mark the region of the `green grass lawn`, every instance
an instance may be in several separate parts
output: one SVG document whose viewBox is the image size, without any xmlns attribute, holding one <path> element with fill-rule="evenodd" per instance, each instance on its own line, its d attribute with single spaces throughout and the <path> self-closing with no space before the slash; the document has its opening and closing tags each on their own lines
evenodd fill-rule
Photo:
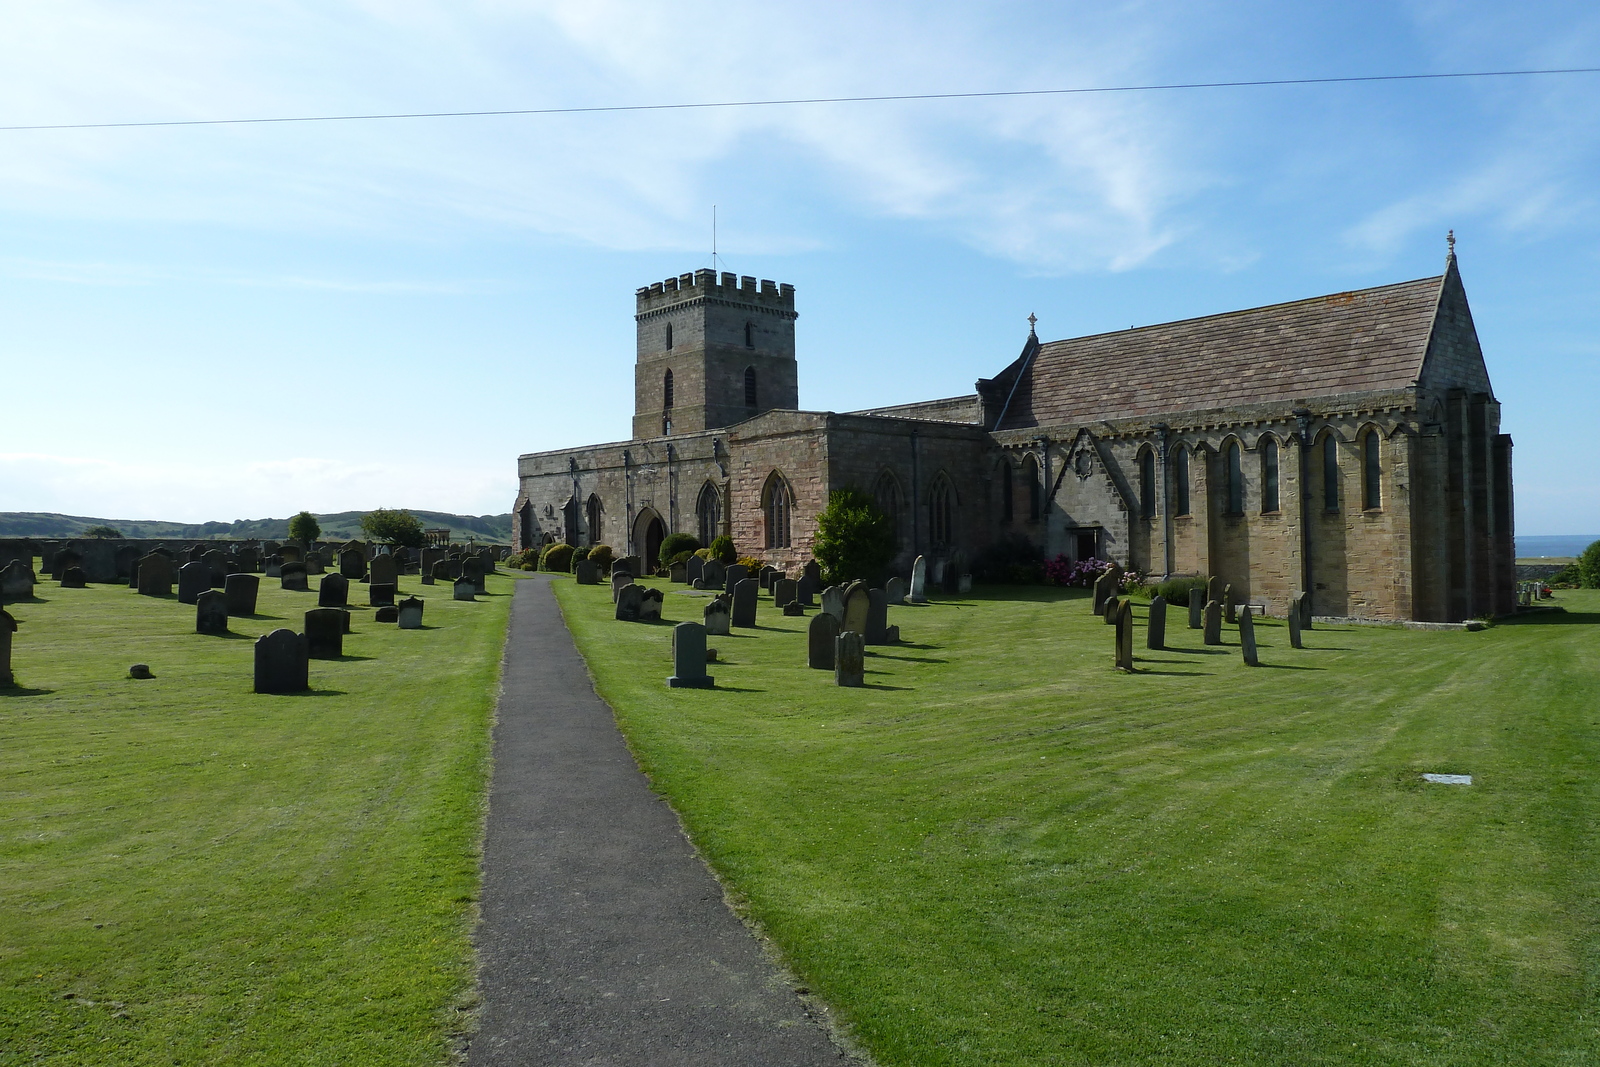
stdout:
<svg viewBox="0 0 1600 1067">
<path fill-rule="evenodd" d="M 869 651 L 866 689 L 842 689 L 805 665 L 805 619 L 782 618 L 763 597 L 758 629 L 717 638 L 716 691 L 669 690 L 669 627 L 614 622 L 607 589 L 556 582 L 567 618 L 638 757 L 746 911 L 880 1064 L 1594 1064 L 1600 1056 L 1597 830 L 1600 818 L 1600 593 L 1559 592 L 1568 615 L 1545 615 L 1475 633 L 1319 627 L 1294 651 L 1280 622 L 1258 624 L 1263 667 L 1244 667 L 1230 627 L 1225 649 L 1207 649 L 1174 611 L 1168 652 L 1145 652 L 1141 604 L 1137 676 L 1112 671 L 1113 635 L 1077 593 L 1015 588 L 890 611 L 908 643 Z M 699 619 L 701 601 L 669 592 L 667 620 Z M 1471 787 L 1422 784 L 1423 771 L 1473 774 Z"/>
<path fill-rule="evenodd" d="M 105 1064 L 440 1064 L 471 1017 L 471 950 L 490 718 L 513 579 L 490 577 L 490 599 L 454 602 L 447 587 L 402 578 L 401 592 L 426 597 L 425 630 L 400 631 L 357 606 L 342 661 L 311 661 L 311 694 L 261 697 L 252 693 L 252 638 L 283 625 L 297 630 L 317 594 L 284 592 L 264 577 L 257 617 L 232 620 L 235 638 L 196 636 L 193 607 L 108 586 L 73 591 L 42 581 L 36 600 L 7 607 L 21 621 L 13 658 L 20 689 L 0 690 L 0 1063 Z M 156 678 L 140 682 L 126 677 L 131 663 L 148 662 Z M 352 582 L 351 599 L 365 602 L 366 586 Z"/>
</svg>

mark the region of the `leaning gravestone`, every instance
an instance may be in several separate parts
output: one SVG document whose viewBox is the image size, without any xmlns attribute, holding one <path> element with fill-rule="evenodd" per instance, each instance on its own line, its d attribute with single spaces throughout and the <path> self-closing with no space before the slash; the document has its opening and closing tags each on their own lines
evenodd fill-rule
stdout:
<svg viewBox="0 0 1600 1067">
<path fill-rule="evenodd" d="M 841 631 L 851 631 L 865 639 L 868 615 L 870 611 L 870 598 L 865 583 L 859 580 L 852 582 L 846 587 L 843 598 L 843 611 L 841 619 Z"/>
<path fill-rule="evenodd" d="M 475 586 L 471 579 L 463 577 L 455 580 L 452 587 L 454 600 L 463 601 L 475 601 Z"/>
<path fill-rule="evenodd" d="M 592 562 L 586 559 L 575 563 L 573 569 L 576 584 L 583 585 L 597 585 L 599 580 L 598 567 Z"/>
<path fill-rule="evenodd" d="M 1298 649 L 1303 648 L 1302 626 L 1301 622 L 1302 618 L 1304 593 L 1296 593 L 1291 600 L 1287 614 L 1288 631 L 1291 647 Z"/>
<path fill-rule="evenodd" d="M 614 570 L 611 576 L 611 591 L 613 602 L 616 603 L 621 590 L 627 586 L 633 583 L 633 576 L 625 570 Z"/>
<path fill-rule="evenodd" d="M 236 573 L 228 576 L 225 582 L 224 590 L 227 598 L 229 615 L 247 617 L 255 614 L 260 576 L 252 573 Z"/>
<path fill-rule="evenodd" d="M 820 612 L 812 618 L 808 630 L 808 668 L 833 671 L 835 663 L 836 640 L 839 633 L 838 619 L 826 612 Z"/>
<path fill-rule="evenodd" d="M 397 606 L 397 623 L 399 629 L 420 629 L 422 625 L 424 601 L 416 597 L 409 597 L 399 602 Z"/>
<path fill-rule="evenodd" d="M 395 623 L 398 619 L 398 610 L 395 605 L 389 604 L 377 608 L 374 613 L 374 621 L 378 623 Z"/>
<path fill-rule="evenodd" d="M 888 601 L 885 591 L 880 589 L 868 589 L 868 607 L 863 635 L 864 642 L 869 645 L 881 645 L 889 643 L 887 620 Z"/>
<path fill-rule="evenodd" d="M 1108 569 L 1095 580 L 1093 587 L 1093 612 L 1097 615 L 1104 615 L 1108 600 L 1117 594 L 1117 580 L 1112 570 Z"/>
<path fill-rule="evenodd" d="M 345 631 L 346 612 L 338 608 L 316 608 L 304 612 L 305 634 L 308 644 L 308 653 L 311 658 L 336 659 L 342 655 L 342 638 Z"/>
<path fill-rule="evenodd" d="M 844 587 L 838 586 L 830 586 L 821 591 L 821 608 L 823 612 L 832 615 L 837 621 L 842 621 L 844 613 Z"/>
<path fill-rule="evenodd" d="M 278 629 L 259 638 L 254 645 L 254 689 L 255 693 L 274 694 L 301 692 L 309 688 L 308 643 L 306 637 L 287 629 Z"/>
<path fill-rule="evenodd" d="M 384 606 L 394 606 L 396 593 L 396 586 L 391 584 L 372 582 L 368 587 L 369 606 L 377 607 Z"/>
<path fill-rule="evenodd" d="M 638 621 L 640 617 L 640 607 L 645 588 L 631 581 L 615 590 L 615 619 L 622 621 Z"/>
<path fill-rule="evenodd" d="M 701 557 L 691 555 L 685 565 L 685 576 L 684 581 L 691 584 L 695 581 L 702 578 L 706 560 Z"/>
<path fill-rule="evenodd" d="M 1121 598 L 1119 589 L 1118 595 L 1114 595 L 1108 598 L 1103 605 L 1103 612 L 1102 617 L 1105 625 L 1112 626 L 1116 625 L 1116 610 L 1118 606 L 1117 601 Z"/>
<path fill-rule="evenodd" d="M 1245 664 L 1249 666 L 1258 666 L 1259 662 L 1251 608 L 1247 603 L 1238 614 L 1238 623 L 1242 654 Z"/>
<path fill-rule="evenodd" d="M 79 566 L 70 566 L 60 572 L 59 584 L 62 588 L 79 589 L 86 588 L 88 583 L 86 572 Z"/>
<path fill-rule="evenodd" d="M 1190 588 L 1188 599 L 1188 614 L 1189 618 L 1188 625 L 1190 629 L 1201 629 L 1203 625 L 1203 603 L 1200 590 L 1196 588 Z"/>
<path fill-rule="evenodd" d="M 1313 629 L 1312 600 L 1305 592 L 1297 594 L 1300 602 L 1299 607 L 1301 614 L 1301 630 L 1307 630 Z"/>
<path fill-rule="evenodd" d="M 701 624 L 690 621 L 677 624 L 673 630 L 673 646 L 674 674 L 667 679 L 668 686 L 674 688 L 714 688 L 714 679 L 706 674 L 706 628 Z"/>
<path fill-rule="evenodd" d="M 1221 605 L 1216 601 L 1210 601 L 1204 606 L 1203 621 L 1203 643 L 1207 645 L 1221 645 L 1221 630 L 1222 612 Z"/>
<path fill-rule="evenodd" d="M 395 560 L 392 555 L 380 554 L 372 559 L 368 567 L 368 581 L 393 585 L 397 583 L 398 568 Z"/>
<path fill-rule="evenodd" d="M 137 590 L 141 595 L 165 597 L 172 593 L 172 563 L 166 556 L 153 552 L 139 559 L 137 570 Z"/>
<path fill-rule="evenodd" d="M 200 634 L 213 635 L 224 635 L 229 632 L 228 621 L 228 595 L 222 591 L 209 589 L 199 595 L 196 601 L 196 632 Z"/>
<path fill-rule="evenodd" d="M 1116 669 L 1128 673 L 1134 673 L 1133 652 L 1133 619 L 1131 599 L 1127 597 L 1118 597 L 1114 606 L 1108 608 L 1107 614 L 1114 616 L 1116 641 L 1115 664 Z"/>
<path fill-rule="evenodd" d="M 725 636 L 731 634 L 731 603 L 725 594 L 714 598 L 705 605 L 703 613 L 704 623 L 707 633 L 712 635 Z"/>
<path fill-rule="evenodd" d="M 927 566 L 925 558 L 919 555 L 914 561 L 908 598 L 908 602 L 912 604 L 923 604 L 927 603 L 926 596 Z"/>
<path fill-rule="evenodd" d="M 323 607 L 338 607 L 342 608 L 348 606 L 348 595 L 349 579 L 339 574 L 325 574 L 319 584 L 318 606 Z"/>
<path fill-rule="evenodd" d="M 884 591 L 888 605 L 900 605 L 904 603 L 906 591 L 906 582 L 898 576 L 893 576 L 888 579 L 884 587 Z"/>
<path fill-rule="evenodd" d="M 756 626 L 757 605 L 759 592 L 759 580 L 754 578 L 744 578 L 733 587 L 733 597 L 731 623 L 735 627 L 752 628 Z M 735 568 L 730 568 L 730 577 Z"/>
<path fill-rule="evenodd" d="M 27 563 L 20 559 L 13 559 L 0 573 L 0 598 L 10 601 L 32 597 L 35 583 L 35 573 Z"/>
<path fill-rule="evenodd" d="M 308 578 L 304 563 L 284 563 L 281 568 L 280 587 L 284 590 L 305 592 L 309 590 Z"/>
<path fill-rule="evenodd" d="M 195 604 L 199 594 L 210 588 L 210 567 L 202 561 L 191 561 L 178 568 L 178 599 L 181 604 Z"/>
<path fill-rule="evenodd" d="M 780 577 L 772 583 L 774 606 L 781 608 L 797 601 L 797 583 L 786 578 Z"/>
<path fill-rule="evenodd" d="M 834 660 L 835 682 L 837 686 L 856 687 L 864 686 L 864 643 L 861 635 L 853 631 L 846 630 L 840 632 L 835 639 L 835 653 Z"/>
<path fill-rule="evenodd" d="M 346 578 L 353 580 L 359 580 L 365 578 L 367 572 L 365 556 L 361 550 L 353 548 L 346 548 L 339 553 L 339 573 Z"/>
<path fill-rule="evenodd" d="M 1238 620 L 1237 609 L 1231 583 L 1224 587 L 1222 604 L 1224 605 L 1225 621 L 1230 624 L 1236 624 Z"/>
<path fill-rule="evenodd" d="M 1146 648 L 1153 650 L 1164 650 L 1164 639 L 1167 609 L 1167 601 L 1162 597 L 1158 595 L 1152 598 L 1148 611 L 1147 634 Z"/>
<path fill-rule="evenodd" d="M 729 592 L 733 592 L 738 584 L 749 577 L 749 568 L 740 564 L 734 564 L 727 567 L 724 589 Z"/>
</svg>

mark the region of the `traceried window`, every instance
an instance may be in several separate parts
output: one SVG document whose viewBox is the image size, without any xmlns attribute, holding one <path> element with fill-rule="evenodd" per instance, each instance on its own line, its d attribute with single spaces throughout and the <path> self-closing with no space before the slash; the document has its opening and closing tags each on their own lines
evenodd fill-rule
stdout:
<svg viewBox="0 0 1600 1067">
<path fill-rule="evenodd" d="M 1375 429 L 1365 435 L 1363 442 L 1363 488 L 1364 508 L 1370 510 L 1382 508 L 1381 461 L 1381 444 L 1380 435 Z"/>
<path fill-rule="evenodd" d="M 1225 468 L 1227 513 L 1233 515 L 1241 515 L 1244 509 L 1244 491 L 1242 471 L 1241 448 L 1237 440 L 1229 442 L 1226 452 Z"/>
<path fill-rule="evenodd" d="M 1174 514 L 1181 516 L 1190 515 L 1190 478 L 1189 451 L 1184 445 L 1178 445 L 1173 459 L 1174 473 Z"/>
<path fill-rule="evenodd" d="M 897 545 L 900 537 L 899 522 L 899 509 L 900 497 L 898 484 L 892 474 L 886 470 L 879 477 L 874 487 L 874 498 L 879 510 L 884 514 Z"/>
<path fill-rule="evenodd" d="M 1145 519 L 1152 519 L 1156 513 L 1156 486 L 1154 453 L 1146 449 L 1140 456 L 1139 470 L 1140 484 L 1139 488 L 1141 517 Z"/>
<path fill-rule="evenodd" d="M 1263 513 L 1275 513 L 1280 510 L 1279 489 L 1279 448 L 1275 439 L 1269 437 L 1263 439 L 1259 447 L 1262 479 L 1262 500 L 1261 509 Z"/>
<path fill-rule="evenodd" d="M 1028 522 L 1038 522 L 1042 512 L 1042 494 L 1040 484 L 1040 474 L 1038 462 L 1034 456 L 1030 454 L 1024 458 L 1022 470 L 1023 475 L 1028 487 Z"/>
<path fill-rule="evenodd" d="M 757 407 L 757 383 L 756 372 L 753 367 L 747 367 L 744 373 L 744 402 L 747 407 Z"/>
<path fill-rule="evenodd" d="M 720 533 L 720 514 L 721 506 L 720 495 L 715 486 L 708 482 L 702 489 L 697 500 L 696 507 L 699 535 L 702 546 L 708 546 Z"/>
<path fill-rule="evenodd" d="M 1340 497 L 1338 447 L 1335 437 L 1330 433 L 1323 439 L 1323 482 L 1324 506 L 1327 511 L 1340 511 Z"/>
<path fill-rule="evenodd" d="M 792 500 L 789 489 L 781 476 L 775 472 L 769 477 L 764 495 L 764 506 L 766 530 L 765 544 L 767 548 L 791 548 L 791 520 Z"/>
<path fill-rule="evenodd" d="M 943 549 L 952 546 L 955 538 L 954 493 L 947 479 L 941 476 L 935 482 L 929 494 L 930 530 L 933 547 Z"/>
</svg>

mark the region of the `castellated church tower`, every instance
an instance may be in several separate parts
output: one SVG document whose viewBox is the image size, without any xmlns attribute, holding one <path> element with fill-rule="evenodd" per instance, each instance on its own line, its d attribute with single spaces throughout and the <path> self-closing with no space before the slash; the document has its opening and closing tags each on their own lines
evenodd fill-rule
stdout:
<svg viewBox="0 0 1600 1067">
<path fill-rule="evenodd" d="M 772 409 L 798 409 L 793 286 L 725 272 L 699 270 L 636 290 L 637 347 L 633 439 L 647 439 L 732 426 Z"/>
</svg>

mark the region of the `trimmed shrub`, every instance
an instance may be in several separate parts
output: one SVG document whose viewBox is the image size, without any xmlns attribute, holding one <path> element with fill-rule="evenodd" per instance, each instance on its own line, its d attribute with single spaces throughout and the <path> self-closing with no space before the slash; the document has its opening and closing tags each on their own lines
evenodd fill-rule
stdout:
<svg viewBox="0 0 1600 1067">
<path fill-rule="evenodd" d="M 687 560 L 698 555 L 698 552 L 692 551 L 681 551 L 666 561 L 666 565 L 669 567 L 680 564 L 686 564 Z"/>
<path fill-rule="evenodd" d="M 751 577 L 756 576 L 764 565 L 763 561 L 753 557 L 739 557 L 736 561 L 738 565 L 745 566 L 749 571 Z"/>
<path fill-rule="evenodd" d="M 699 540 L 691 534 L 685 533 L 675 533 L 669 535 L 662 541 L 658 557 L 662 564 L 668 564 L 681 555 L 685 557 L 701 547 Z"/>
<path fill-rule="evenodd" d="M 703 560 L 708 560 L 712 558 L 712 550 L 709 548 L 702 548 L 693 552 L 692 555 Z"/>
<path fill-rule="evenodd" d="M 561 543 L 555 543 L 546 547 L 540 558 L 540 569 L 549 572 L 570 572 L 573 552 L 572 546 Z"/>
<path fill-rule="evenodd" d="M 711 557 L 727 565 L 735 563 L 738 557 L 732 538 L 724 535 L 714 539 L 709 547 Z"/>
<path fill-rule="evenodd" d="M 587 558 L 592 550 L 590 546 L 580 546 L 574 550 L 572 561 L 574 565 L 578 562 L 582 561 Z"/>
<path fill-rule="evenodd" d="M 1203 577 L 1192 576 L 1173 578 L 1157 583 L 1154 587 L 1154 594 L 1163 597 L 1168 603 L 1188 607 L 1192 593 L 1204 594 L 1207 587 L 1207 580 Z"/>
<path fill-rule="evenodd" d="M 586 558 L 591 562 L 595 563 L 602 573 L 608 573 L 615 556 L 611 547 L 603 544 L 591 546 Z"/>
</svg>

